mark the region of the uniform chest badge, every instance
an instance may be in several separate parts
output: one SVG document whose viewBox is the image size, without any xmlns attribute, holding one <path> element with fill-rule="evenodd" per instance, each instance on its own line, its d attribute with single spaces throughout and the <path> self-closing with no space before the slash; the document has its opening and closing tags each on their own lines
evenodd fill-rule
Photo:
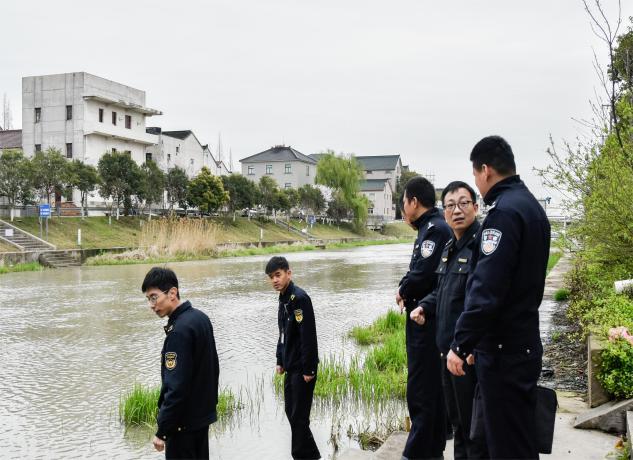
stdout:
<svg viewBox="0 0 633 460">
<path fill-rule="evenodd" d="M 491 228 L 483 230 L 481 240 L 481 250 L 484 255 L 489 255 L 493 253 L 497 248 L 499 246 L 502 235 L 502 232 L 496 229 Z"/>
<path fill-rule="evenodd" d="M 435 247 L 435 242 L 430 240 L 426 240 L 422 242 L 421 247 L 421 254 L 423 258 L 427 258 L 431 256 L 433 254 Z"/>
<path fill-rule="evenodd" d="M 177 364 L 177 354 L 174 352 L 169 352 L 165 353 L 165 365 L 166 369 L 171 370 L 175 369 L 175 368 Z"/>
<path fill-rule="evenodd" d="M 298 323 L 301 323 L 303 319 L 303 313 L 301 309 L 295 309 L 294 312 L 295 318 Z"/>
</svg>

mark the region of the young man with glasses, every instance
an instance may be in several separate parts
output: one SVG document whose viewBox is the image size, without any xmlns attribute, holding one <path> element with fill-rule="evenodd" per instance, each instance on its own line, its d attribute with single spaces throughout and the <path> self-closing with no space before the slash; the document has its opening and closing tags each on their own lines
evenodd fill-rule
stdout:
<svg viewBox="0 0 633 460">
<path fill-rule="evenodd" d="M 407 379 L 407 403 L 411 421 L 411 429 L 403 453 L 403 459 L 441 458 L 446 444 L 446 413 L 442 397 L 441 378 L 442 371 L 440 358 L 435 341 L 435 320 L 419 326 L 409 315 L 417 306 L 418 302 L 433 290 L 437 278 L 436 269 L 440 261 L 442 250 L 451 236 L 451 231 L 439 211 L 435 206 L 435 187 L 425 178 L 418 176 L 409 180 L 405 186 L 402 202 L 402 212 L 405 222 L 419 232 L 414 246 L 408 271 L 400 282 L 396 297 L 396 302 L 402 310 L 406 309 L 406 342 L 408 374 Z"/>
<path fill-rule="evenodd" d="M 167 316 L 169 320 L 164 328 L 166 336 L 161 354 L 161 378 L 162 384 L 158 403 L 159 411 L 157 419 L 158 429 L 152 441 L 157 452 L 165 450 L 166 459 L 209 459 L 208 433 L 209 425 L 217 420 L 216 408 L 218 397 L 219 364 L 211 321 L 206 314 L 192 307 L 190 301 L 181 301 L 177 277 L 173 271 L 166 268 L 154 267 L 147 273 L 141 288 L 153 312 L 161 318 Z"/>
<path fill-rule="evenodd" d="M 454 376 L 464 376 L 464 360 L 474 353 L 480 396 L 477 400 L 477 409 L 481 409 L 487 447 L 491 458 L 538 459 L 536 420 L 537 382 L 541 371 L 542 349 L 539 327 L 539 308 L 543 296 L 550 243 L 550 225 L 544 210 L 516 173 L 514 156 L 510 145 L 500 136 L 491 136 L 483 139 L 475 145 L 470 155 L 476 185 L 488 206 L 488 213 L 477 236 L 477 249 L 473 254 L 466 294 L 465 307 L 456 324 L 455 334 L 447 360 L 447 368 Z"/>
<path fill-rule="evenodd" d="M 473 252 L 476 248 L 476 236 L 480 225 L 477 220 L 478 207 L 475 191 L 467 183 L 456 181 L 447 185 L 442 194 L 445 218 L 453 233 L 453 237 L 443 249 L 440 263 L 436 270 L 438 281 L 433 292 L 420 301 L 418 306 L 411 314 L 412 319 L 421 325 L 430 319 L 436 318 L 436 342 L 443 362 L 442 383 L 444 398 L 448 415 L 454 430 L 454 459 L 487 459 L 486 444 L 470 440 L 471 417 L 473 400 L 477 380 L 472 358 L 464 368 L 465 376 L 461 377 L 453 376 L 446 367 L 446 357 L 453 339 L 456 322 L 464 307 L 466 284 Z"/>
</svg>

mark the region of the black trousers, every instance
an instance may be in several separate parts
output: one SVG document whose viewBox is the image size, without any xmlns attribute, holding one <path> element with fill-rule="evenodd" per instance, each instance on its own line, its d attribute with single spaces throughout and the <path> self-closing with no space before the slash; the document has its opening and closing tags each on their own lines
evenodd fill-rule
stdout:
<svg viewBox="0 0 633 460">
<path fill-rule="evenodd" d="M 435 341 L 435 321 L 428 321 L 424 326 L 419 326 L 407 317 L 407 363 L 408 367 L 407 390 L 407 403 L 411 420 L 411 429 L 402 455 L 410 460 L 417 459 L 425 459 L 442 458 L 446 443 L 446 430 L 447 426 L 441 379 L 441 360 Z"/>
<path fill-rule="evenodd" d="M 477 380 L 475 368 L 465 363 L 463 368 L 466 375 L 457 377 L 451 374 L 446 367 L 446 358 L 442 357 L 442 384 L 447 413 L 453 428 L 454 450 L 454 460 L 469 459 L 484 459 L 488 458 L 487 448 L 484 440 L 471 441 L 470 436 L 473 400 Z"/>
<path fill-rule="evenodd" d="M 542 357 L 542 349 L 533 349 L 509 354 L 492 353 L 475 351 L 475 365 L 479 384 L 487 447 L 491 459 L 538 459 L 539 455 L 536 440 L 536 419 L 535 415 L 537 382 L 541 371 Z"/>
<path fill-rule="evenodd" d="M 290 373 L 286 372 L 284 382 L 284 391 L 285 411 L 291 427 L 291 454 L 294 459 L 317 459 L 321 458 L 320 453 L 317 447 L 310 429 L 310 414 L 314 390 L 317 377 L 306 383 L 301 373 Z"/>
<path fill-rule="evenodd" d="M 208 427 L 193 431 L 187 431 L 179 432 L 169 437 L 166 442 L 165 453 L 165 458 L 169 460 L 174 459 L 209 459 Z"/>
</svg>

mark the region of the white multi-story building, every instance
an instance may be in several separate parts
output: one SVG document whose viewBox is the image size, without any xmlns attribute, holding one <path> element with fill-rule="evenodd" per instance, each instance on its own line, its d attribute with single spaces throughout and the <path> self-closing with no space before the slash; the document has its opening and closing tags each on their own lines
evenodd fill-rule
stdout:
<svg viewBox="0 0 633 460">
<path fill-rule="evenodd" d="M 360 190 L 363 195 L 367 197 L 370 203 L 370 207 L 368 210 L 368 215 L 379 217 L 384 221 L 392 221 L 395 217 L 395 206 L 392 201 L 393 193 L 390 180 L 386 178 L 382 179 L 375 179 L 363 180 L 360 184 Z"/>
<path fill-rule="evenodd" d="M 402 174 L 403 168 L 400 155 L 380 155 L 378 156 L 357 156 L 356 159 L 362 166 L 367 180 L 380 179 L 388 179 L 390 183 L 392 191 L 395 193 L 397 189 L 397 184 Z"/>
<path fill-rule="evenodd" d="M 83 72 L 62 74 L 24 77 L 22 81 L 22 146 L 26 156 L 32 156 L 35 152 L 52 147 L 58 149 L 68 158 L 78 159 L 88 164 L 97 165 L 100 158 L 105 152 L 119 151 L 126 152 L 140 165 L 145 161 L 146 147 L 157 144 L 157 136 L 146 133 L 146 117 L 160 115 L 160 111 L 147 107 L 145 92 L 131 87 Z"/>
</svg>

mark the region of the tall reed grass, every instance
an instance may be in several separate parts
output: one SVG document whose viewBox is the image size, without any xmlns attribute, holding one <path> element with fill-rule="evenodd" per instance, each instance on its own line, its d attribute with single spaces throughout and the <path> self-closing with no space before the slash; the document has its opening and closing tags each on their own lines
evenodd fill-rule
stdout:
<svg viewBox="0 0 633 460">
<path fill-rule="evenodd" d="M 173 256 L 193 254 L 212 254 L 217 244 L 219 229 L 215 223 L 204 219 L 159 219 L 145 223 L 139 237 L 139 247 L 146 248 L 149 256 Z"/>
</svg>

